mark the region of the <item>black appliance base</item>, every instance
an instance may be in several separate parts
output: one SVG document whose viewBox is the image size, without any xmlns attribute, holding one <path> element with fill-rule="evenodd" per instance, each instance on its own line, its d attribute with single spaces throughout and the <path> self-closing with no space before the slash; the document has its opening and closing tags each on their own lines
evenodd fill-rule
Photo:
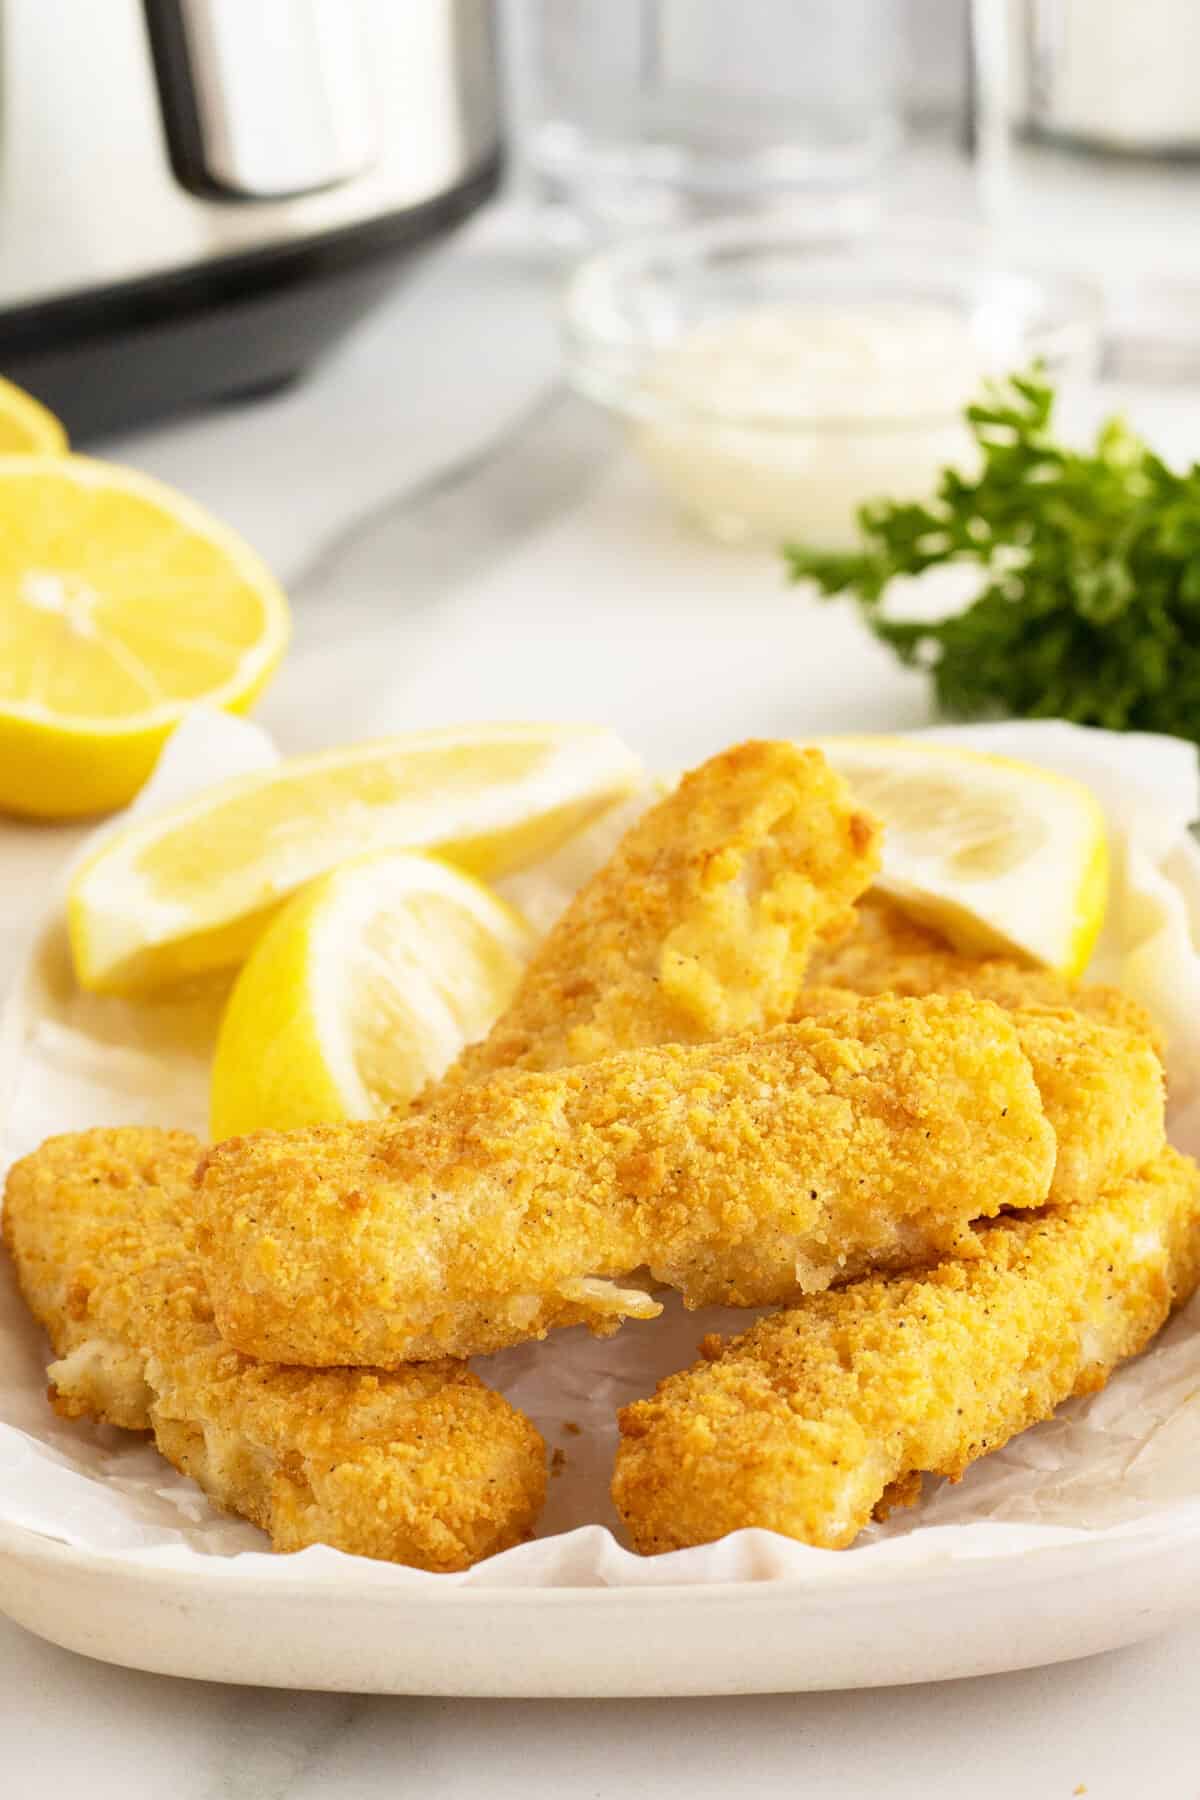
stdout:
<svg viewBox="0 0 1200 1800">
<path fill-rule="evenodd" d="M 432 247 L 496 191 L 502 171 L 498 155 L 460 186 L 422 205 L 317 238 L 176 271 L 156 278 L 57 299 L 0 314 L 0 372 L 30 391 L 61 417 L 75 445 L 210 401 L 276 390 L 298 375 L 379 300 L 397 280 L 399 267 Z"/>
</svg>

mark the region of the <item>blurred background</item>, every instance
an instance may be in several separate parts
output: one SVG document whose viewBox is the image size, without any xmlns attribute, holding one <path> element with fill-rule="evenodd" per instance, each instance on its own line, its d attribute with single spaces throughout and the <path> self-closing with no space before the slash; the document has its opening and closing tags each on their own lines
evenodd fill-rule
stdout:
<svg viewBox="0 0 1200 1800">
<path fill-rule="evenodd" d="M 301 371 L 393 288 L 405 267 L 469 218 L 566 264 L 590 249 L 710 220 L 784 219 L 808 240 L 851 239 L 916 219 L 986 226 L 997 243 L 1091 274 L 1105 286 L 1107 374 L 1190 355 L 1194 250 L 1187 230 L 1200 132 L 1196 87 L 1200 18 L 1184 0 L 757 0 L 741 9 L 719 0 L 419 0 L 405 8 L 368 0 L 114 0 L 102 10 L 82 0 L 7 0 L 0 14 L 4 50 L 0 362 L 62 414 L 75 434 L 92 437 L 226 393 L 263 393 Z"/>
<path fill-rule="evenodd" d="M 1058 392 L 1061 429 L 1080 439 L 1115 406 L 1181 465 L 1198 449 L 1192 391 L 1200 379 L 1200 12 L 1187 0 L 496 0 L 55 0 L 5 0 L 0 9 L 0 370 L 57 411 L 78 445 L 165 477 L 245 533 L 283 580 L 295 608 L 294 647 L 262 715 L 290 748 L 344 736 L 348 706 L 364 731 L 439 718 L 560 712 L 608 718 L 672 759 L 745 729 L 924 721 L 928 689 L 836 610 L 783 583 L 779 545 L 853 546 L 862 502 L 927 498 L 946 464 L 971 465 L 962 411 L 984 379 L 1041 364 Z M 711 714 L 656 689 L 668 655 L 686 683 L 718 690 Z"/>
</svg>

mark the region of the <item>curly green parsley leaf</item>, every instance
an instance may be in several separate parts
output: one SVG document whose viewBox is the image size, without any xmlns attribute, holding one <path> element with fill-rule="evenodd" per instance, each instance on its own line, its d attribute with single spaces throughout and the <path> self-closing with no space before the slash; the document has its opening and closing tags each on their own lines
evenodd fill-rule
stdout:
<svg viewBox="0 0 1200 1800">
<path fill-rule="evenodd" d="M 958 717 L 1057 717 L 1110 728 L 1166 732 L 1200 741 L 1200 466 L 1175 473 L 1118 419 L 1104 424 L 1091 451 L 1066 450 L 1052 439 L 1054 392 L 1035 375 L 992 386 L 965 414 L 981 455 L 976 479 L 946 468 L 930 505 L 874 503 L 860 509 L 863 549 L 843 555 L 786 547 L 791 580 L 814 580 L 825 596 L 852 595 L 871 629 L 905 664 L 929 670 L 941 710 Z M 965 610 L 929 623 L 889 618 L 882 603 L 892 580 L 949 564 L 975 564 L 989 572 L 980 593 Z"/>
</svg>

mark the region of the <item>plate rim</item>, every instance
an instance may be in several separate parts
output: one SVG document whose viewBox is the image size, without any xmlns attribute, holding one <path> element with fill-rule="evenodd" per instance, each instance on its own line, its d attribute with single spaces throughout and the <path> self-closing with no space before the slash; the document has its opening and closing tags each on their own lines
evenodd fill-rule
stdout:
<svg viewBox="0 0 1200 1800">
<path fill-rule="evenodd" d="M 766 1595 L 870 1606 L 919 1586 L 927 1592 L 943 1586 L 979 1592 L 991 1584 L 1072 1579 L 1084 1567 L 1090 1572 L 1173 1555 L 1200 1542 L 1200 1528 L 1178 1528 L 1173 1532 L 1143 1530 L 1092 1539 L 1081 1537 L 1022 1547 L 1004 1555 L 952 1556 L 892 1566 L 870 1581 L 854 1576 L 843 1580 L 833 1573 L 813 1582 L 799 1571 L 720 1581 L 546 1584 L 503 1581 L 473 1583 L 461 1576 L 439 1576 L 394 1565 L 335 1552 L 340 1562 L 323 1568 L 291 1567 L 294 1558 L 262 1550 L 201 1558 L 198 1568 L 153 1561 L 153 1546 L 144 1555 L 86 1550 L 0 1516 L 0 1561 L 13 1560 L 57 1573 L 70 1571 L 141 1588 L 179 1586 L 194 1590 L 231 1589 L 285 1603 L 314 1596 L 370 1606 L 456 1605 L 465 1610 L 515 1602 L 523 1606 L 611 1605 L 618 1599 L 646 1606 L 698 1607 L 702 1600 L 742 1606 Z M 264 1565 L 250 1571 L 239 1565 L 246 1556 L 261 1558 Z M 380 1580 L 363 1566 L 398 1577 Z M 356 1570 L 355 1578 L 346 1580 L 346 1563 Z"/>
</svg>

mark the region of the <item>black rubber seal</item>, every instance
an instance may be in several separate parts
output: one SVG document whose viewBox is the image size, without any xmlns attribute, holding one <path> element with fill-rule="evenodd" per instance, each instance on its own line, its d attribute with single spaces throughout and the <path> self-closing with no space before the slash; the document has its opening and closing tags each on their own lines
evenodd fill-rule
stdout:
<svg viewBox="0 0 1200 1800">
<path fill-rule="evenodd" d="M 292 380 L 391 289 L 403 268 L 440 241 L 495 193 L 504 172 L 499 150 L 455 187 L 419 204 L 304 240 L 211 260 L 131 282 L 53 297 L 0 314 L 0 372 L 26 387 L 62 417 L 74 441 L 125 429 L 155 417 L 224 397 L 270 389 Z"/>
</svg>

